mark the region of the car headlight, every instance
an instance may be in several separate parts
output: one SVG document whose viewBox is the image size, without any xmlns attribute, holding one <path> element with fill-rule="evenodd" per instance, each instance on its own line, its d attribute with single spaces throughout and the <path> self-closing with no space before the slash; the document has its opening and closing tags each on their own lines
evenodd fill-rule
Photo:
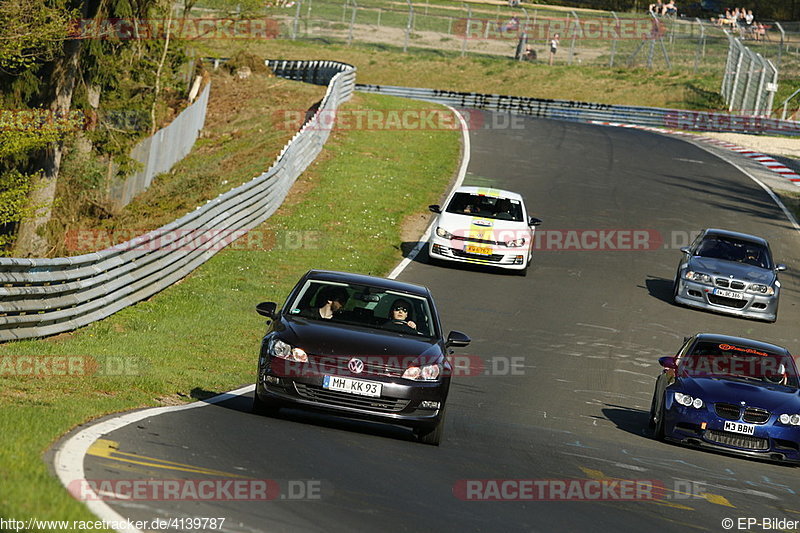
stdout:
<svg viewBox="0 0 800 533">
<path fill-rule="evenodd" d="M 450 239 L 453 237 L 453 234 L 449 232 L 443 228 L 439 226 L 437 226 L 436 231 L 436 235 L 443 238 Z"/>
<path fill-rule="evenodd" d="M 711 282 L 711 275 L 706 274 L 689 270 L 684 273 L 684 278 L 691 281 L 695 281 L 710 284 Z"/>
<path fill-rule="evenodd" d="M 438 364 L 434 364 L 430 365 L 425 365 L 421 367 L 417 366 L 411 366 L 406 369 L 402 377 L 406 379 L 421 381 L 432 381 L 437 379 L 441 372 L 441 366 Z"/>
<path fill-rule="evenodd" d="M 694 398 L 689 395 L 678 392 L 674 392 L 674 397 L 676 402 L 687 407 L 691 406 L 697 409 L 702 408 L 704 404 L 701 398 Z"/>
<path fill-rule="evenodd" d="M 526 242 L 526 238 L 518 238 L 520 239 L 510 240 L 508 241 L 504 244 L 508 247 L 519 247 L 523 246 Z"/>
<path fill-rule="evenodd" d="M 273 356 L 291 361 L 302 362 L 308 362 L 308 357 L 305 351 L 297 347 L 293 347 L 289 344 L 275 337 L 271 342 L 269 348 L 269 353 Z"/>
<path fill-rule="evenodd" d="M 754 283 L 755 284 L 751 284 L 747 290 L 748 292 L 762 294 L 772 296 L 775 292 L 773 287 L 767 285 Z"/>
<path fill-rule="evenodd" d="M 800 426 L 800 414 L 780 414 L 779 420 L 782 424 Z"/>
</svg>

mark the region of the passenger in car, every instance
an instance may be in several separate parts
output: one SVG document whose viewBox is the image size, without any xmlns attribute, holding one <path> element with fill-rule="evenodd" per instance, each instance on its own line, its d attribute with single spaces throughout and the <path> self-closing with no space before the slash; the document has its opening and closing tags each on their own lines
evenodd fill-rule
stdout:
<svg viewBox="0 0 800 533">
<path fill-rule="evenodd" d="M 333 318 L 334 314 L 341 312 L 346 304 L 349 297 L 345 288 L 338 286 L 329 286 L 320 289 L 316 297 L 317 306 L 304 310 L 301 315 L 309 318 L 324 319 L 328 320 Z"/>
</svg>

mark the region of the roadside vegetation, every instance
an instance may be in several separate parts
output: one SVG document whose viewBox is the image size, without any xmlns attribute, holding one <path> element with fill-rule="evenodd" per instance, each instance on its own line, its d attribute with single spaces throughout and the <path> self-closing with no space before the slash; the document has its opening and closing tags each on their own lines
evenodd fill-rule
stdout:
<svg viewBox="0 0 800 533">
<path fill-rule="evenodd" d="M 253 382 L 263 321 L 253 309 L 261 300 L 281 302 L 300 275 L 312 267 L 386 275 L 402 256 L 401 222 L 422 212 L 426 206 L 439 201 L 458 164 L 460 134 L 453 130 L 393 130 L 335 129 L 318 160 L 299 178 L 281 209 L 249 236 L 220 253 L 178 284 L 150 299 L 77 331 L 45 339 L 6 343 L 0 349 L 0 517 L 82 520 L 93 518 L 81 503 L 71 498 L 53 475 L 41 456 L 58 438 L 77 425 L 106 414 L 140 407 L 175 404 L 211 396 Z M 39 358 L 63 356 L 82 358 L 93 375 L 24 377 L 8 375 L 22 355 Z M 356 95 L 343 109 L 371 110 L 430 109 L 432 105 L 373 95 Z M 264 134 L 255 125 L 242 129 L 238 142 L 259 145 Z M 207 149 L 203 146 L 181 164 L 188 169 L 204 165 Z M 102 376 L 104 369 L 121 370 L 123 375 Z"/>
</svg>

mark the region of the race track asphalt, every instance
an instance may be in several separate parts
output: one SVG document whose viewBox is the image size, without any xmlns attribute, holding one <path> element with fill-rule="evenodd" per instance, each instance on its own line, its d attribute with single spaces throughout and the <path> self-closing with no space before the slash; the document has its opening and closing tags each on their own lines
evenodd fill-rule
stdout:
<svg viewBox="0 0 800 533">
<path fill-rule="evenodd" d="M 234 476 L 278 481 L 284 496 L 273 501 L 115 501 L 108 504 L 125 517 L 225 517 L 224 531 L 610 531 L 723 531 L 723 518 L 800 518 L 800 480 L 794 468 L 676 446 L 654 440 L 646 427 L 659 356 L 675 354 L 685 336 L 704 331 L 753 337 L 800 350 L 797 326 L 800 315 L 798 234 L 768 195 L 749 178 L 725 162 L 684 141 L 643 131 L 528 118 L 517 128 L 472 130 L 472 155 L 465 183 L 501 187 L 524 194 L 531 214 L 542 219 L 543 238 L 527 277 L 473 267 L 429 265 L 424 251 L 398 278 L 430 286 L 446 328 L 470 334 L 473 344 L 457 352 L 481 358 L 481 374 L 453 378 L 444 438 L 439 448 L 417 444 L 404 429 L 285 409 L 277 419 L 251 415 L 249 394 L 216 405 L 148 418 L 103 437 L 127 455 L 100 453 L 86 456 L 85 467 L 88 479 L 191 479 Z M 782 275 L 783 291 L 778 322 L 770 324 L 677 307 L 669 302 L 679 251 L 703 227 L 720 227 L 761 235 L 770 240 L 776 260 L 791 267 Z M 659 501 L 566 502 L 498 501 L 462 501 L 453 492 L 465 480 L 506 479 L 600 479 L 653 480 L 664 488 Z M 582 250 L 566 243 L 569 231 L 612 231 L 648 231 L 647 249 Z M 315 490 L 315 498 L 290 499 L 289 487 Z"/>
</svg>

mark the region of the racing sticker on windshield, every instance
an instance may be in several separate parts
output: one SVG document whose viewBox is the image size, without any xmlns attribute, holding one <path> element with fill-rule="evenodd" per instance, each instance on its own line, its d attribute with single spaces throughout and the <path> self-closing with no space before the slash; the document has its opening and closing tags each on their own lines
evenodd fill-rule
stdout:
<svg viewBox="0 0 800 533">
<path fill-rule="evenodd" d="M 767 356 L 768 354 L 764 352 L 759 351 L 753 348 L 743 348 L 736 346 L 728 344 L 720 344 L 719 348 L 724 351 L 735 351 L 742 352 L 750 354 L 754 354 L 762 356 Z"/>
<path fill-rule="evenodd" d="M 495 197 L 496 198 L 500 196 L 498 191 L 493 189 L 478 189 L 476 193 L 479 196 Z"/>
</svg>

